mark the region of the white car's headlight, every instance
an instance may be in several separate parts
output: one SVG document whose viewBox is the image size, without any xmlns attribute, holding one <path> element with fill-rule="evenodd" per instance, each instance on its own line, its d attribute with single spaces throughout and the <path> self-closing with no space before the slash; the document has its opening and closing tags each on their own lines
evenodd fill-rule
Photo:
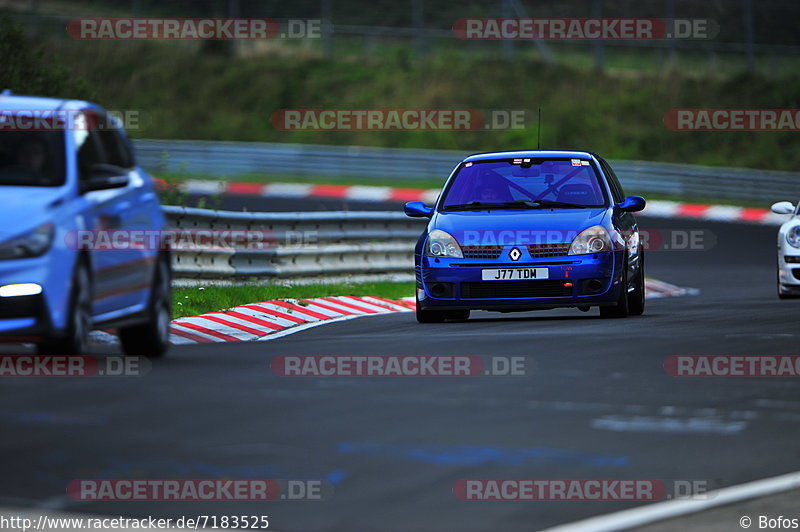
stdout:
<svg viewBox="0 0 800 532">
<path fill-rule="evenodd" d="M 52 223 L 46 223 L 23 235 L 8 241 L 0 243 L 0 259 L 11 259 L 35 257 L 42 255 L 49 249 L 52 243 L 54 234 L 54 227 Z"/>
<path fill-rule="evenodd" d="M 454 237 L 446 232 L 437 229 L 432 231 L 428 236 L 426 244 L 426 256 L 445 258 L 463 258 L 463 254 L 461 249 Z"/>
<path fill-rule="evenodd" d="M 586 229 L 576 236 L 573 240 L 569 250 L 568 255 L 574 255 L 589 254 L 610 251 L 612 250 L 612 242 L 607 230 L 599 224 Z"/>
<path fill-rule="evenodd" d="M 786 234 L 786 240 L 791 246 L 796 248 L 800 248 L 800 226 L 793 226 Z"/>
</svg>

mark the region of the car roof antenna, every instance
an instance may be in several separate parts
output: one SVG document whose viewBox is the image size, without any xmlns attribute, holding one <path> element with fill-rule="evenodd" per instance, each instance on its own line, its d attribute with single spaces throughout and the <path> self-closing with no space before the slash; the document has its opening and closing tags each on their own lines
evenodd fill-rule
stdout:
<svg viewBox="0 0 800 532">
<path fill-rule="evenodd" d="M 541 107 L 539 107 L 538 110 L 538 114 L 537 135 L 537 150 L 540 150 L 541 125 Z"/>
</svg>

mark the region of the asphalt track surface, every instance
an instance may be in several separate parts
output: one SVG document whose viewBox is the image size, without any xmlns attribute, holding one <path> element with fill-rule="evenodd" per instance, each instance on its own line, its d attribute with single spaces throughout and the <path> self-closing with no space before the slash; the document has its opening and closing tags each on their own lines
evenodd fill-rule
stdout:
<svg viewBox="0 0 800 532">
<path fill-rule="evenodd" d="M 601 320 L 596 309 L 586 314 L 573 310 L 507 314 L 475 313 L 468 323 L 417 325 L 411 313 L 368 317 L 321 326 L 271 341 L 176 347 L 143 377 L 5 379 L 2 383 L 0 504 L 127 516 L 269 515 L 271 530 L 511 531 L 533 530 L 646 503 L 634 501 L 469 502 L 456 499 L 451 490 L 458 479 L 482 478 L 706 480 L 711 487 L 727 486 L 800 469 L 797 435 L 800 428 L 798 380 L 789 378 L 674 378 L 661 366 L 669 355 L 798 355 L 798 301 L 778 301 L 775 292 L 775 227 L 642 218 L 643 228 L 711 231 L 717 244 L 706 251 L 651 251 L 647 258 L 648 275 L 681 286 L 701 289 L 700 295 L 648 301 L 644 316 L 618 320 Z M 223 478 L 320 479 L 333 486 L 333 493 L 324 501 L 222 502 L 77 502 L 65 496 L 66 483 L 75 478 Z M 284 378 L 270 372 L 270 359 L 284 355 L 351 355 L 464 354 L 526 357 L 528 375 L 512 377 L 434 378 Z M 248 210 L 316 209 L 316 201 L 261 201 Z M 239 209 L 253 199 L 229 198 L 222 207 Z M 363 208 L 391 209 L 398 206 L 370 203 Z M 97 355 L 116 354 L 111 348 L 98 348 Z M 335 199 L 324 207 L 342 208 Z"/>
</svg>

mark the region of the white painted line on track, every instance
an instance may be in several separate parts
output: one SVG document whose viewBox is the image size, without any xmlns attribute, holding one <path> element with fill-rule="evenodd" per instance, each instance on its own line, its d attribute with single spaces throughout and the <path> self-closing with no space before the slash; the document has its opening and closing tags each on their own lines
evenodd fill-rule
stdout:
<svg viewBox="0 0 800 532">
<path fill-rule="evenodd" d="M 800 471 L 754 481 L 707 492 L 704 499 L 669 500 L 590 518 L 545 529 L 545 532 L 615 531 L 628 529 L 688 515 L 710 509 L 800 488 Z"/>
</svg>

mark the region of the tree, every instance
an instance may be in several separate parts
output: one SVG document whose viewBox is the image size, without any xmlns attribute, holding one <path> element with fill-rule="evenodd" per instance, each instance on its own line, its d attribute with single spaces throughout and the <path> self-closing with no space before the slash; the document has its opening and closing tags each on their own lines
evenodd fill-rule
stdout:
<svg viewBox="0 0 800 532">
<path fill-rule="evenodd" d="M 95 99 L 95 94 L 84 79 L 79 79 L 64 66 L 53 62 L 51 58 L 47 57 L 42 47 L 35 44 L 24 32 L 20 26 L 7 17 L 1 17 L 0 22 L 0 55 L 3 59 L 0 63 L 0 89 L 10 89 L 16 94 L 58 97 L 72 99 Z"/>
</svg>

